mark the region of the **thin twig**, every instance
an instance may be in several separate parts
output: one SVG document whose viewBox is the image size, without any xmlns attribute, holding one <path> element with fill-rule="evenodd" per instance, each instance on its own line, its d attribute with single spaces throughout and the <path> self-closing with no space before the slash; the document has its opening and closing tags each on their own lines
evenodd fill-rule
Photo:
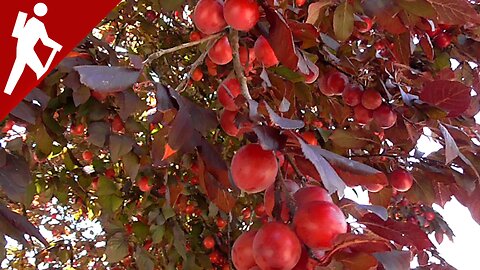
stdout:
<svg viewBox="0 0 480 270">
<path fill-rule="evenodd" d="M 217 33 L 217 34 L 205 37 L 205 38 L 195 41 L 187 43 L 181 44 L 177 46 L 167 49 L 162 49 L 157 52 L 151 54 L 143 63 L 144 65 L 148 65 L 150 64 L 155 60 L 161 57 L 166 54 L 172 53 L 186 48 L 192 47 L 197 45 L 220 37 L 221 33 Z"/>
<path fill-rule="evenodd" d="M 306 178 L 302 173 L 295 163 L 292 157 L 288 155 L 285 155 L 286 160 L 289 162 L 297 176 L 298 177 L 304 182 L 306 181 Z"/>
<path fill-rule="evenodd" d="M 232 47 L 233 55 L 233 60 L 234 70 L 237 78 L 240 83 L 241 87 L 242 95 L 248 100 L 252 100 L 252 98 L 249 92 L 247 82 L 240 59 L 239 50 L 239 40 L 238 31 L 232 28 L 231 29 L 229 39 L 231 47 Z"/>
<path fill-rule="evenodd" d="M 192 76 L 193 73 L 197 67 L 201 65 L 204 61 L 210 49 L 211 49 L 218 39 L 219 38 L 213 40 L 212 39 L 208 45 L 207 43 L 207 46 L 205 50 L 190 67 L 190 69 L 188 73 L 187 78 L 182 81 L 177 87 L 175 90 L 176 91 L 180 93 L 184 91 L 186 89 L 187 83 Z"/>
</svg>

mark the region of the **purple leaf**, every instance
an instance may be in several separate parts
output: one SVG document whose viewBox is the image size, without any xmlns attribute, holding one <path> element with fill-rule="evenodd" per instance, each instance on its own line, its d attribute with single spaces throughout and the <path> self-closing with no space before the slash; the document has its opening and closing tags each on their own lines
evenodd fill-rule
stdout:
<svg viewBox="0 0 480 270">
<path fill-rule="evenodd" d="M 73 68 L 79 73 L 81 83 L 94 90 L 95 91 L 109 93 L 116 92 L 120 92 L 125 90 L 133 85 L 137 80 L 140 74 L 140 71 L 134 69 L 122 67 L 96 66 L 94 65 L 86 65 L 84 66 L 78 66 Z"/>
<path fill-rule="evenodd" d="M 22 158 L 18 157 L 5 153 L 5 165 L 0 167 L 0 186 L 2 189 L 11 200 L 18 202 L 23 202 L 25 197 L 27 187 L 31 181 L 30 169 L 26 161 Z"/>
<path fill-rule="evenodd" d="M 272 121 L 276 125 L 284 129 L 298 129 L 303 128 L 305 124 L 303 121 L 299 120 L 288 119 L 280 116 L 276 113 L 273 110 L 266 102 L 265 104 L 268 112 Z"/>
<path fill-rule="evenodd" d="M 30 235 L 36 238 L 40 241 L 46 246 L 50 245 L 44 237 L 43 237 L 35 226 L 31 224 L 27 218 L 23 216 L 12 211 L 4 205 L 0 203 L 0 231 L 5 234 L 13 238 L 23 244 L 27 245 L 26 239 L 24 238 L 24 234 Z"/>
</svg>

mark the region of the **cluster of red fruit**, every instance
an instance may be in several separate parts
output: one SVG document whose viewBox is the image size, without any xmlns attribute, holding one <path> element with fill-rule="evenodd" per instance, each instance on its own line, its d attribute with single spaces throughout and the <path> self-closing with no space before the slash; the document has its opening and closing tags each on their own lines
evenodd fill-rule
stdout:
<svg viewBox="0 0 480 270">
<path fill-rule="evenodd" d="M 260 17 L 259 7 L 256 1 L 252 0 L 227 0 L 224 5 L 220 2 L 216 0 L 200 0 L 195 8 L 193 15 L 193 20 L 198 30 L 207 35 L 213 34 L 221 31 L 228 25 L 233 28 L 240 31 L 249 31 L 256 25 Z M 254 50 L 240 47 L 239 51 L 241 63 L 245 67 L 247 71 L 251 70 L 255 58 L 266 67 L 270 67 L 278 64 L 278 60 L 275 55 L 268 41 L 261 35 L 255 43 Z M 209 49 L 207 64 L 210 75 L 216 75 L 216 65 L 224 65 L 229 63 L 233 58 L 233 52 L 227 37 L 223 36 Z M 202 36 L 198 33 L 194 32 L 189 39 L 194 40 L 198 40 Z M 198 81 L 200 77 L 198 70 L 193 79 Z"/>
<path fill-rule="evenodd" d="M 397 168 L 390 173 L 388 177 L 391 186 L 395 191 L 404 192 L 408 191 L 413 186 L 414 180 L 414 179 L 411 173 L 406 170 L 401 168 Z M 371 192 L 378 192 L 383 189 L 384 186 L 380 184 L 368 184 L 370 185 L 366 185 L 367 190 Z"/>
<path fill-rule="evenodd" d="M 451 44 L 452 40 L 452 36 L 447 32 L 451 27 L 451 26 L 443 24 L 440 24 L 436 26 L 433 26 L 427 23 L 426 24 L 428 25 L 428 29 L 426 32 L 433 41 L 434 45 L 439 48 L 442 49 L 446 48 Z"/>
<path fill-rule="evenodd" d="M 241 270 L 258 269 L 310 269 L 305 266 L 309 263 L 308 255 L 302 245 L 306 246 L 315 251 L 321 251 L 331 247 L 336 236 L 347 232 L 347 224 L 343 212 L 333 203 L 331 198 L 323 188 L 316 186 L 310 186 L 302 188 L 292 181 L 285 180 L 286 191 L 292 194 L 297 207 L 291 225 L 278 222 L 269 222 L 263 225 L 258 231 L 252 230 L 241 235 L 234 244 L 232 251 L 232 260 L 236 268 Z M 279 163 L 273 151 L 266 151 L 258 144 L 248 144 L 240 149 L 233 158 L 231 166 L 232 178 L 236 185 L 243 191 L 249 193 L 256 193 L 265 191 L 265 212 L 271 216 L 274 208 L 275 181 L 277 174 Z M 288 217 L 282 218 L 287 224 L 290 220 L 285 195 L 282 199 L 282 212 Z"/>
<path fill-rule="evenodd" d="M 361 86 L 354 83 L 350 83 L 348 77 L 343 73 L 336 71 L 328 71 L 318 82 L 320 91 L 325 95 L 328 96 L 342 95 L 343 100 L 346 105 L 353 107 L 354 115 L 354 119 L 361 124 L 367 124 L 373 120 L 382 128 L 387 129 L 391 127 L 396 123 L 397 115 L 387 103 L 383 102 L 381 94 L 377 90 L 370 88 L 363 90 Z"/>
</svg>

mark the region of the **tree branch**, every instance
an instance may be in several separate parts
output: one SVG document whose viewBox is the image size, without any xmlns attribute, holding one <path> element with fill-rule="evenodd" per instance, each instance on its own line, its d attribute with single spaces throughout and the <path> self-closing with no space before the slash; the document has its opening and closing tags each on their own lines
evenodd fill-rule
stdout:
<svg viewBox="0 0 480 270">
<path fill-rule="evenodd" d="M 247 83 L 247 79 L 244 74 L 242 65 L 240 60 L 239 49 L 239 40 L 238 31 L 232 28 L 231 29 L 229 39 L 233 52 L 233 64 L 235 73 L 238 80 L 240 82 L 242 94 L 247 100 L 252 100 L 252 98 L 249 92 L 248 86 Z"/>
<path fill-rule="evenodd" d="M 186 48 L 192 47 L 205 42 L 216 39 L 220 37 L 221 33 L 216 33 L 218 34 L 208 36 L 200 40 L 182 44 L 179 45 L 168 49 L 162 49 L 157 52 L 151 54 L 143 63 L 144 65 L 148 65 L 152 63 L 155 60 L 161 57 L 166 54 L 172 53 Z"/>
</svg>

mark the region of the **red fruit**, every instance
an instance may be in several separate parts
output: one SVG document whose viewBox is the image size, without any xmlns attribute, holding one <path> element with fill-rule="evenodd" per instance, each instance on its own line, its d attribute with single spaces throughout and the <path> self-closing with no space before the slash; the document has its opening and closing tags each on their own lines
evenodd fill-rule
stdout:
<svg viewBox="0 0 480 270">
<path fill-rule="evenodd" d="M 262 36 L 259 36 L 254 45 L 255 55 L 259 62 L 263 64 L 266 68 L 274 66 L 278 64 L 279 62 L 275 54 L 275 53 L 270 44 L 266 38 Z"/>
<path fill-rule="evenodd" d="M 7 120 L 1 130 L 2 133 L 6 133 L 12 129 L 15 124 L 15 122 L 11 120 Z M 83 131 L 83 125 L 82 127 L 82 133 Z M 72 128 L 72 134 L 74 133 Z"/>
<path fill-rule="evenodd" d="M 145 16 L 147 20 L 147 21 L 152 22 L 153 22 L 158 18 L 158 14 L 154 11 L 152 10 L 148 10 L 147 12 L 146 10 Z"/>
<path fill-rule="evenodd" d="M 218 98 L 220 102 L 225 108 L 226 110 L 233 111 L 237 111 L 238 109 L 237 105 L 236 105 L 234 100 L 241 92 L 241 88 L 240 84 L 237 79 L 233 78 L 223 81 L 222 84 L 218 87 L 217 92 Z"/>
<path fill-rule="evenodd" d="M 194 31 L 190 33 L 189 39 L 191 42 L 200 40 L 202 37 L 200 33 L 196 31 Z"/>
<path fill-rule="evenodd" d="M 279 166 L 282 167 L 285 161 L 285 158 L 282 152 L 278 151 L 276 151 L 275 154 L 277 158 Z"/>
<path fill-rule="evenodd" d="M 299 207 L 294 217 L 293 223 L 298 237 L 309 247 L 313 249 L 327 248 L 331 247 L 336 236 L 347 232 L 347 224 L 344 216 L 341 210 L 335 204 L 324 201 L 315 201 L 303 205 Z"/>
<path fill-rule="evenodd" d="M 307 0 L 295 0 L 295 2 L 296 6 L 300 7 L 304 5 L 305 4 Z"/>
<path fill-rule="evenodd" d="M 137 184 L 139 188 L 142 192 L 148 192 L 152 189 L 152 185 L 149 184 L 149 178 L 145 176 L 141 178 L 140 179 Z"/>
<path fill-rule="evenodd" d="M 251 210 L 250 208 L 247 208 L 243 209 L 241 213 L 242 213 L 243 219 L 243 220 L 247 220 L 251 218 Z"/>
<path fill-rule="evenodd" d="M 254 258 L 258 266 L 262 269 L 289 270 L 293 268 L 299 261 L 301 254 L 301 245 L 299 240 L 293 231 L 288 226 L 281 223 L 273 222 L 264 225 L 257 233 L 253 241 L 253 250 Z"/>
<path fill-rule="evenodd" d="M 248 64 L 252 64 L 256 58 L 255 52 L 256 51 L 252 48 L 247 49 L 246 47 L 242 46 L 240 47 L 239 48 L 239 56 L 242 66 L 245 66 L 248 62 Z"/>
<path fill-rule="evenodd" d="M 436 215 L 435 214 L 435 213 L 428 211 L 429 212 L 425 212 L 425 219 L 428 221 L 432 221 L 434 220 Z"/>
<path fill-rule="evenodd" d="M 212 62 L 218 65 L 223 65 L 227 64 L 233 59 L 232 50 L 232 49 L 229 42 L 227 37 L 223 35 L 223 37 L 219 39 L 209 51 L 208 54 L 209 57 Z"/>
<path fill-rule="evenodd" d="M 302 207 L 301 206 L 313 201 L 323 201 L 332 202 L 332 200 L 330 196 L 326 190 L 320 187 L 316 186 L 309 186 L 311 187 L 307 187 L 299 189 L 294 195 L 294 199 L 295 199 L 298 207 Z"/>
<path fill-rule="evenodd" d="M 109 178 L 114 178 L 116 175 L 114 169 L 110 168 L 105 171 L 105 176 Z"/>
<path fill-rule="evenodd" d="M 211 254 L 210 252 L 209 258 L 212 264 L 220 264 L 222 259 L 222 257 L 220 253 L 216 250 L 214 250 Z"/>
<path fill-rule="evenodd" d="M 302 247 L 301 256 L 298 262 L 292 270 L 310 270 L 314 268 L 309 268 L 309 260 L 310 258 L 308 252 L 305 247 Z"/>
<path fill-rule="evenodd" d="M 314 145 L 318 145 L 318 142 L 315 136 L 315 133 L 310 131 L 306 131 L 301 134 L 301 136 L 305 141 L 307 144 Z"/>
<path fill-rule="evenodd" d="M 249 144 L 242 147 L 233 157 L 231 165 L 231 172 L 233 180 L 239 189 L 248 193 L 257 193 L 265 190 L 274 183 L 278 168 L 277 160 L 273 151 L 269 151 L 263 150 L 259 144 Z"/>
<path fill-rule="evenodd" d="M 129 223 L 124 226 L 125 230 L 128 235 L 132 235 L 133 231 L 133 227 L 132 224 Z"/>
<path fill-rule="evenodd" d="M 253 245 L 254 239 L 257 233 L 256 229 L 251 231 L 245 232 L 236 239 L 233 245 L 231 253 L 232 259 L 233 264 L 237 270 L 248 270 L 252 267 L 256 266 L 256 263 L 254 259 L 253 249 Z"/>
<path fill-rule="evenodd" d="M 207 236 L 203 241 L 203 245 L 206 249 L 210 249 L 214 248 L 215 244 L 215 241 L 213 237 L 211 236 Z"/>
<path fill-rule="evenodd" d="M 389 178 L 390 183 L 392 187 L 399 191 L 404 192 L 408 191 L 412 186 L 414 181 L 414 180 L 410 172 L 400 168 L 397 169 L 390 173 Z"/>
<path fill-rule="evenodd" d="M 248 31 L 254 27 L 258 21 L 260 16 L 259 7 L 256 0 L 227 0 L 224 5 L 224 9 L 223 9 L 225 21 L 233 28 L 240 31 Z"/>
<path fill-rule="evenodd" d="M 196 27 L 202 32 L 208 35 L 216 33 L 222 30 L 226 27 L 226 23 L 224 18 L 223 9 L 221 2 L 214 0 L 200 0 L 197 4 L 194 11 L 193 16 L 193 21 Z"/>
<path fill-rule="evenodd" d="M 197 68 L 193 71 L 192 75 L 192 79 L 193 81 L 197 81 L 197 82 L 201 80 L 202 80 L 203 76 L 203 73 L 201 69 L 200 68 Z"/>
<path fill-rule="evenodd" d="M 113 133 L 114 132 L 122 132 L 124 129 L 124 124 L 120 116 L 116 115 L 112 121 L 111 125 Z"/>
<path fill-rule="evenodd" d="M 326 74 L 318 81 L 320 90 L 324 95 L 328 96 L 341 95 L 345 88 L 348 83 L 348 77 L 344 74 L 337 71 L 331 71 Z"/>
<path fill-rule="evenodd" d="M 435 44 L 438 48 L 443 49 L 447 47 L 451 44 L 452 38 L 452 37 L 450 34 L 446 33 L 441 33 L 437 35 L 433 40 L 434 46 Z"/>
<path fill-rule="evenodd" d="M 373 118 L 373 111 L 367 109 L 362 105 L 360 104 L 354 107 L 354 119 L 360 124 L 366 124 L 370 122 Z"/>
<path fill-rule="evenodd" d="M 374 110 L 381 106 L 382 102 L 382 98 L 379 92 L 373 89 L 369 89 L 365 90 L 362 96 L 361 103 L 365 108 L 370 110 Z"/>
<path fill-rule="evenodd" d="M 371 29 L 373 25 L 373 20 L 370 18 L 366 16 L 361 16 L 362 21 L 357 21 L 356 20 L 355 25 L 357 28 L 358 32 L 363 33 L 369 32 Z"/>
<path fill-rule="evenodd" d="M 369 192 L 377 192 L 381 191 L 384 187 L 383 185 L 379 184 L 366 184 L 365 186 Z"/>
<path fill-rule="evenodd" d="M 257 216 L 262 216 L 266 213 L 266 209 L 264 204 L 263 203 L 259 203 L 255 208 L 255 212 Z"/>
<path fill-rule="evenodd" d="M 363 92 L 360 86 L 359 86 L 355 84 L 350 84 L 345 87 L 345 88 L 342 94 L 342 98 L 343 98 L 345 104 L 349 106 L 354 107 L 360 104 L 362 98 Z"/>
<path fill-rule="evenodd" d="M 188 215 L 190 215 L 194 213 L 195 211 L 196 210 L 194 205 L 187 205 L 185 209 L 185 213 Z"/>
<path fill-rule="evenodd" d="M 91 162 L 93 159 L 93 154 L 92 152 L 87 150 L 88 151 L 84 151 L 82 154 L 83 159 L 87 162 Z"/>
<path fill-rule="evenodd" d="M 237 111 L 232 111 L 224 110 L 220 118 L 220 124 L 223 130 L 229 135 L 234 137 L 238 135 L 239 130 L 235 123 L 235 118 L 237 114 Z"/>
<path fill-rule="evenodd" d="M 397 114 L 393 111 L 391 109 L 388 105 L 384 104 L 383 103 L 380 107 L 373 111 L 373 118 L 378 125 L 382 128 L 387 129 L 395 125 L 397 118 Z"/>
<path fill-rule="evenodd" d="M 79 124 L 75 126 L 72 126 L 71 129 L 71 133 L 74 135 L 81 136 L 79 135 L 84 135 L 85 128 L 83 124 Z M 5 128 L 7 125 L 6 123 Z M 10 119 L 9 121 L 11 121 Z"/>
<path fill-rule="evenodd" d="M 223 229 L 227 224 L 227 223 L 223 218 L 219 217 L 218 217 L 216 221 L 216 224 L 219 229 Z"/>
</svg>

